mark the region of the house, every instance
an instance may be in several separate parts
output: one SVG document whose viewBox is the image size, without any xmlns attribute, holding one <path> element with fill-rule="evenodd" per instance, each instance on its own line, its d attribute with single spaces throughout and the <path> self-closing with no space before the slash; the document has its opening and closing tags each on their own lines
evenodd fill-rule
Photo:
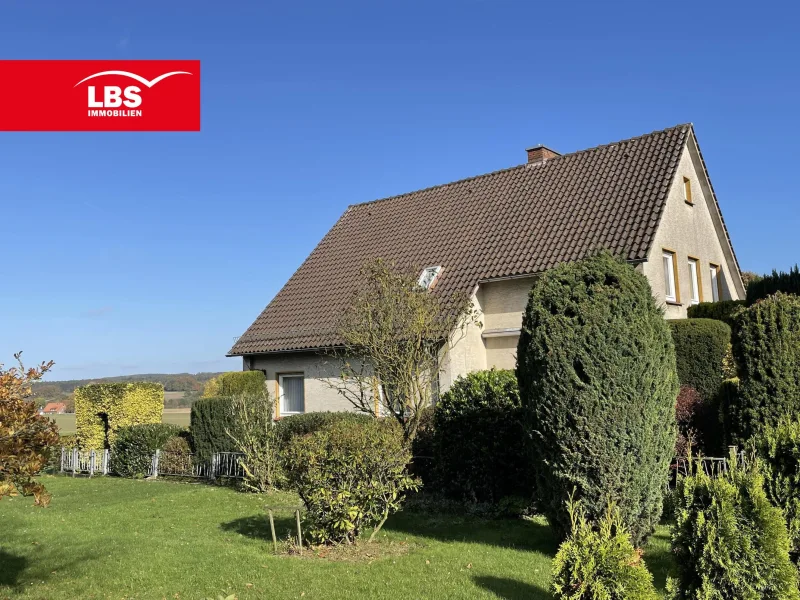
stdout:
<svg viewBox="0 0 800 600">
<path fill-rule="evenodd" d="M 59 403 L 51 402 L 47 403 L 41 411 L 41 414 L 62 414 L 66 413 L 67 407 L 65 403 Z"/>
<path fill-rule="evenodd" d="M 275 395 L 277 415 L 326 410 L 349 410 L 353 407 L 332 388 L 340 366 L 326 356 L 324 349 L 338 346 L 335 323 L 356 286 L 359 268 L 368 260 L 378 257 L 429 269 L 420 275 L 437 278 L 434 293 L 446 296 L 458 290 L 469 292 L 483 324 L 472 326 L 450 352 L 438 385 L 445 391 L 460 374 L 491 367 L 513 368 L 521 322 L 529 291 L 537 275 L 562 262 L 579 259 L 602 247 L 621 255 L 647 277 L 667 319 L 686 317 L 688 306 L 698 302 L 744 298 L 744 289 L 737 260 L 691 123 L 562 156 L 543 145 L 528 149 L 526 164 L 393 197 L 349 206 L 307 259 L 230 350 L 229 356 L 242 356 L 244 370 L 262 369 Z"/>
</svg>

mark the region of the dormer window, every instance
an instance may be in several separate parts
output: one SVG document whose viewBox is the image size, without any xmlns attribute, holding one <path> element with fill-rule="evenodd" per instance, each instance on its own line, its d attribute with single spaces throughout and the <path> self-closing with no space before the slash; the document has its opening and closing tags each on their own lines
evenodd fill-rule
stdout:
<svg viewBox="0 0 800 600">
<path fill-rule="evenodd" d="M 424 268 L 417 283 L 425 289 L 432 289 L 434 286 L 442 268 L 441 266 L 433 266 Z"/>
</svg>

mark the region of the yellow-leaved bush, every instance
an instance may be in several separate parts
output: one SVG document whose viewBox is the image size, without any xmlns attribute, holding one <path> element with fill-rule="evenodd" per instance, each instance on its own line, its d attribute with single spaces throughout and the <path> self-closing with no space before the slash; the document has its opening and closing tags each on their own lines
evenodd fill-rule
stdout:
<svg viewBox="0 0 800 600">
<path fill-rule="evenodd" d="M 161 422 L 164 404 L 164 389 L 162 384 L 148 382 L 92 384 L 75 389 L 75 402 L 76 424 L 78 443 L 80 447 L 87 450 L 108 448 L 113 442 L 119 429 L 127 426 Z"/>
</svg>

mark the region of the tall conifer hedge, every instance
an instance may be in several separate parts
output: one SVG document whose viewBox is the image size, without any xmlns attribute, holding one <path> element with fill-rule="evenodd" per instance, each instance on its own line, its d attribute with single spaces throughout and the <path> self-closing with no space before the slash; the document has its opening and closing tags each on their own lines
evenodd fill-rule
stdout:
<svg viewBox="0 0 800 600">
<path fill-rule="evenodd" d="M 675 407 L 678 385 L 672 336 L 645 277 L 629 265 L 604 252 L 589 259 L 556 267 L 542 276 L 531 291 L 519 343 L 517 371 L 521 401 L 528 410 L 528 422 L 539 505 L 562 538 L 571 527 L 566 505 L 574 488 L 591 520 L 599 520 L 610 501 L 619 507 L 621 517 L 637 546 L 652 530 L 660 518 L 663 491 L 676 439 Z"/>
</svg>

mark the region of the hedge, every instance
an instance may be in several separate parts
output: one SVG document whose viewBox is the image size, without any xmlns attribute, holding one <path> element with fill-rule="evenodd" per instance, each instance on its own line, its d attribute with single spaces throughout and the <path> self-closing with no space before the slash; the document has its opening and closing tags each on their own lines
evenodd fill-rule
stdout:
<svg viewBox="0 0 800 600">
<path fill-rule="evenodd" d="M 740 380 L 738 395 L 725 416 L 732 443 L 741 444 L 766 425 L 775 425 L 784 414 L 800 414 L 800 297 L 778 293 L 756 303 L 738 314 L 735 320 L 733 343 L 733 350 L 739 370 Z"/>
<path fill-rule="evenodd" d="M 719 320 L 697 319 L 668 320 L 670 326 L 675 347 L 676 363 L 677 372 L 680 384 L 690 386 L 697 390 L 705 401 L 713 401 L 716 397 L 723 379 L 723 362 L 731 342 L 731 327 Z"/>
<path fill-rule="evenodd" d="M 278 435 L 284 445 L 289 443 L 295 437 L 310 434 L 336 423 L 344 421 L 351 422 L 362 422 L 375 420 L 373 416 L 355 412 L 311 412 L 283 417 L 276 423 Z"/>
<path fill-rule="evenodd" d="M 151 423 L 120 428 L 114 441 L 110 467 L 113 472 L 124 477 L 138 477 L 147 475 L 152 462 L 155 451 L 163 448 L 168 440 L 180 434 L 183 430 L 179 425 L 164 423 Z"/>
<path fill-rule="evenodd" d="M 74 393 L 75 399 L 76 427 L 80 447 L 87 450 L 109 448 L 113 443 L 120 428 L 141 424 L 161 422 L 164 406 L 164 390 L 162 384 L 149 382 L 93 384 L 76 388 Z"/>
<path fill-rule="evenodd" d="M 770 274 L 751 282 L 747 288 L 746 300 L 748 305 L 751 305 L 758 301 L 778 292 L 796 295 L 800 294 L 800 270 L 796 264 L 788 273 L 775 270 Z"/>
<path fill-rule="evenodd" d="M 205 462 L 210 461 L 212 454 L 219 452 L 235 452 L 235 445 L 232 439 L 226 432 L 235 426 L 230 398 L 203 398 L 194 402 L 191 409 L 190 422 L 190 428 L 194 452 L 198 461 Z"/>
<path fill-rule="evenodd" d="M 527 447 L 517 380 L 512 370 L 493 370 L 474 372 L 457 379 L 449 390 L 443 394 L 434 411 L 434 443 L 435 481 L 445 495 L 454 499 L 483 503 L 494 503 L 506 497 L 515 496 L 530 499 L 533 485 L 528 484 L 528 462 L 526 454 Z"/>
<path fill-rule="evenodd" d="M 716 302 L 704 302 L 688 307 L 687 313 L 688 319 L 714 319 L 732 325 L 734 315 L 740 310 L 746 306 L 745 300 L 725 300 Z"/>
<path fill-rule="evenodd" d="M 217 396 L 226 397 L 248 394 L 262 394 L 265 390 L 265 376 L 263 372 L 259 370 L 250 370 L 252 371 L 227 372 L 220 375 L 216 378 L 219 392 Z"/>
<path fill-rule="evenodd" d="M 590 520 L 597 522 L 611 501 L 615 502 L 636 546 L 640 544 L 658 522 L 662 508 L 662 491 L 666 484 L 676 439 L 675 402 L 679 390 L 671 332 L 644 276 L 629 265 L 605 252 L 586 260 L 563 264 L 543 274 L 531 290 L 519 342 L 517 373 L 522 404 L 528 410 L 537 503 L 559 536 L 565 537 L 571 526 L 566 504 L 574 489 Z"/>
</svg>

